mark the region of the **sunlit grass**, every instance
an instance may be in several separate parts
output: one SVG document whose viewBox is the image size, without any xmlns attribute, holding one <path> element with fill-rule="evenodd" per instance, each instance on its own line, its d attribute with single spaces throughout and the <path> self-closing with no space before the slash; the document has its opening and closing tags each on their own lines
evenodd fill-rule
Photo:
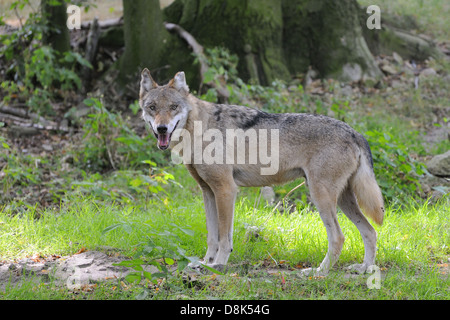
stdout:
<svg viewBox="0 0 450 320">
<path fill-rule="evenodd" d="M 346 278 L 343 268 L 349 264 L 361 262 L 364 255 L 363 242 L 356 228 L 342 213 L 338 212 L 338 219 L 346 239 L 340 259 L 326 280 L 302 282 L 293 275 L 286 273 L 285 277 L 288 288 L 281 286 L 278 278 L 251 278 L 250 272 L 260 272 L 264 264 L 285 270 L 319 264 L 327 251 L 327 241 L 325 228 L 316 210 L 311 205 L 291 214 L 280 214 L 262 202 L 254 208 L 255 202 L 247 197 L 240 197 L 237 202 L 234 224 L 234 250 L 230 258 L 230 273 L 238 272 L 239 276 L 224 276 L 210 288 L 200 290 L 182 289 L 180 293 L 191 298 L 202 298 L 206 295 L 233 299 L 240 292 L 242 298 L 257 298 L 294 299 L 298 298 L 355 299 L 446 299 L 450 298 L 448 274 L 442 274 L 437 266 L 446 262 L 449 257 L 450 206 L 448 197 L 435 205 L 413 203 L 401 208 L 387 208 L 384 224 L 376 227 L 378 235 L 378 248 L 376 264 L 383 270 L 383 289 L 368 291 L 365 281 L 368 277 Z M 0 260 L 15 260 L 38 253 L 43 256 L 52 254 L 69 255 L 83 248 L 94 250 L 107 246 L 115 248 L 126 256 L 132 256 L 141 243 L 150 237 L 157 243 L 164 244 L 164 239 L 152 236 L 156 233 L 170 230 L 176 233 L 173 224 L 194 231 L 194 237 L 179 231 L 180 245 L 191 256 L 202 257 L 206 250 L 206 227 L 202 200 L 198 191 L 194 193 L 187 188 L 179 193 L 190 193 L 190 196 L 173 197 L 168 201 L 156 200 L 142 204 L 115 205 L 86 198 L 72 198 L 69 205 L 38 212 L 32 208 L 22 213 L 17 213 L 6 207 L 0 210 Z M 49 299 L 61 290 L 51 286 L 34 288 Z M 18 289 L 17 298 L 33 298 Z M 113 225 L 119 225 L 113 230 L 104 234 L 104 229 Z M 15 295 L 9 291 L 2 294 L 5 298 Z M 251 237 L 248 232 L 252 226 L 256 232 Z M 123 294 L 129 299 L 130 292 L 125 290 Z M 66 293 L 60 292 L 57 296 L 66 297 Z M 90 298 L 99 298 L 97 293 Z"/>
</svg>

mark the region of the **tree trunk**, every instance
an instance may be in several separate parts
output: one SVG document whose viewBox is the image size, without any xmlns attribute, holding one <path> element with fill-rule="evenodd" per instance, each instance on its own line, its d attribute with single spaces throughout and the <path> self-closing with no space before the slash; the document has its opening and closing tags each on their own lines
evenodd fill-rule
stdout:
<svg viewBox="0 0 450 320">
<path fill-rule="evenodd" d="M 365 76 L 374 77 L 380 77 L 381 73 L 365 41 L 359 21 L 359 14 L 360 8 L 355 0 L 343 0 L 339 1 L 329 0 L 283 0 L 284 36 L 284 50 L 290 73 L 303 72 L 310 66 L 317 70 L 322 77 L 331 77 L 346 81 L 357 81 Z"/>
<path fill-rule="evenodd" d="M 363 37 L 359 19 L 359 7 L 355 0 L 344 0 L 340 1 L 328 0 L 233 0 L 227 1 L 205 0 L 177 0 L 164 11 L 169 21 L 180 25 L 194 36 L 204 47 L 225 46 L 240 57 L 238 69 L 240 76 L 247 81 L 255 78 L 261 84 L 269 84 L 276 79 L 288 80 L 290 75 L 306 72 L 310 66 L 318 70 L 322 77 L 334 77 L 339 79 L 356 81 L 364 76 L 379 77 L 381 73 Z"/>
<path fill-rule="evenodd" d="M 146 67 L 152 71 L 160 67 L 164 44 L 169 36 L 163 25 L 162 13 L 160 9 L 159 0 L 123 0 L 124 22 L 124 35 L 125 51 L 120 60 L 120 81 L 125 84 L 132 79 L 134 80 L 136 75 L 140 72 L 142 68 Z"/>
<path fill-rule="evenodd" d="M 179 25 L 192 34 L 199 43 L 206 47 L 222 46 L 227 48 L 233 53 L 237 54 L 240 60 L 238 70 L 241 77 L 245 80 L 252 78 L 263 84 L 269 84 L 276 79 L 289 79 L 289 73 L 284 60 L 282 49 L 282 39 L 283 23 L 281 5 L 280 0 L 230 0 L 226 1 L 204 0 L 177 0 L 164 11 L 168 21 Z"/>
<path fill-rule="evenodd" d="M 48 45 L 60 53 L 65 52 L 70 50 L 70 40 L 69 31 L 66 24 L 67 20 L 67 10 L 65 1 L 61 1 L 60 4 L 52 4 L 52 0 L 41 0 L 41 8 L 43 19 L 44 25 L 48 28 L 46 32 L 43 32 L 43 40 L 44 44 Z"/>
<path fill-rule="evenodd" d="M 370 15 L 353 0 L 176 0 L 164 10 L 161 17 L 157 0 L 124 0 L 124 14 L 125 52 L 122 58 L 122 73 L 127 75 L 134 74 L 142 67 L 147 67 L 152 70 L 160 69 L 156 75 L 158 82 L 168 81 L 177 71 L 185 71 L 190 86 L 195 90 L 200 85 L 199 65 L 195 64 L 192 51 L 183 39 L 173 34 L 168 34 L 163 28 L 162 20 L 182 26 L 189 33 L 205 48 L 223 46 L 239 57 L 238 72 L 243 80 L 267 85 L 276 79 L 288 80 L 292 76 L 307 72 L 310 67 L 318 71 L 321 78 L 331 77 L 344 81 L 357 81 L 368 77 L 377 78 L 383 76 L 372 55 L 395 51 L 403 56 L 415 56 L 418 61 L 436 53 L 427 49 L 426 41 L 420 41 L 399 30 L 390 29 L 375 30 L 369 30 L 365 24 Z"/>
</svg>

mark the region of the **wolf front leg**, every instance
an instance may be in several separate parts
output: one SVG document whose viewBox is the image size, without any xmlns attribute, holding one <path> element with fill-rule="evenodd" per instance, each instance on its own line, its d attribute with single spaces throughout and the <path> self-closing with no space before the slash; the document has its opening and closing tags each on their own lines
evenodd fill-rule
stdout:
<svg viewBox="0 0 450 320">
<path fill-rule="evenodd" d="M 208 248 L 204 259 L 199 261 L 199 263 L 191 263 L 188 265 L 192 268 L 199 268 L 200 264 L 212 264 L 216 258 L 217 252 L 219 248 L 219 230 L 217 209 L 215 197 L 214 193 L 207 183 L 200 176 L 195 168 L 191 165 L 185 165 L 193 177 L 199 185 L 202 191 L 203 196 L 206 219 L 207 231 L 207 242 Z"/>
<path fill-rule="evenodd" d="M 223 181 L 217 185 L 211 186 L 214 192 L 217 210 L 218 226 L 218 231 L 219 241 L 217 254 L 215 260 L 209 265 L 215 269 L 220 270 L 224 270 L 230 255 L 233 249 L 233 244 L 232 240 L 233 234 L 233 226 L 234 208 L 237 191 L 237 187 L 233 180 L 229 179 L 227 182 Z"/>
<path fill-rule="evenodd" d="M 207 252 L 202 262 L 206 264 L 212 264 L 217 256 L 217 252 L 219 248 L 219 232 L 218 217 L 215 196 L 212 190 L 207 186 L 202 187 L 202 189 L 206 217 L 207 233 L 207 243 L 208 247 Z"/>
</svg>

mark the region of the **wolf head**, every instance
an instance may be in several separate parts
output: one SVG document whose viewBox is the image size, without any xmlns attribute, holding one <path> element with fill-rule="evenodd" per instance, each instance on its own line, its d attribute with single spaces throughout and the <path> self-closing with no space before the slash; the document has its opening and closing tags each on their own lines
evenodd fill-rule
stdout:
<svg viewBox="0 0 450 320">
<path fill-rule="evenodd" d="M 145 68 L 141 74 L 139 103 L 142 110 L 142 118 L 150 125 L 157 140 L 157 147 L 162 150 L 168 149 L 174 130 L 184 128 L 189 112 L 191 108 L 187 100 L 189 93 L 189 89 L 186 83 L 184 72 L 179 72 L 165 86 L 159 86 L 152 78 L 149 70 Z"/>
</svg>

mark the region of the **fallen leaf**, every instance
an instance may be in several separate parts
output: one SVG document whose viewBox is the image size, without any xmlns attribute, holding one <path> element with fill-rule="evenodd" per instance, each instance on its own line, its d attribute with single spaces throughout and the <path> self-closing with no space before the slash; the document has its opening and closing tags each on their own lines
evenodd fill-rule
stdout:
<svg viewBox="0 0 450 320">
<path fill-rule="evenodd" d="M 36 253 L 38 254 L 33 255 L 31 258 L 32 261 L 35 262 L 43 262 L 44 258 L 40 253 Z"/>
<path fill-rule="evenodd" d="M 213 281 L 216 279 L 217 275 L 218 274 L 213 274 L 206 280 Z"/>
<path fill-rule="evenodd" d="M 84 247 L 83 247 L 76 253 L 74 254 L 80 254 L 88 250 Z"/>
</svg>

